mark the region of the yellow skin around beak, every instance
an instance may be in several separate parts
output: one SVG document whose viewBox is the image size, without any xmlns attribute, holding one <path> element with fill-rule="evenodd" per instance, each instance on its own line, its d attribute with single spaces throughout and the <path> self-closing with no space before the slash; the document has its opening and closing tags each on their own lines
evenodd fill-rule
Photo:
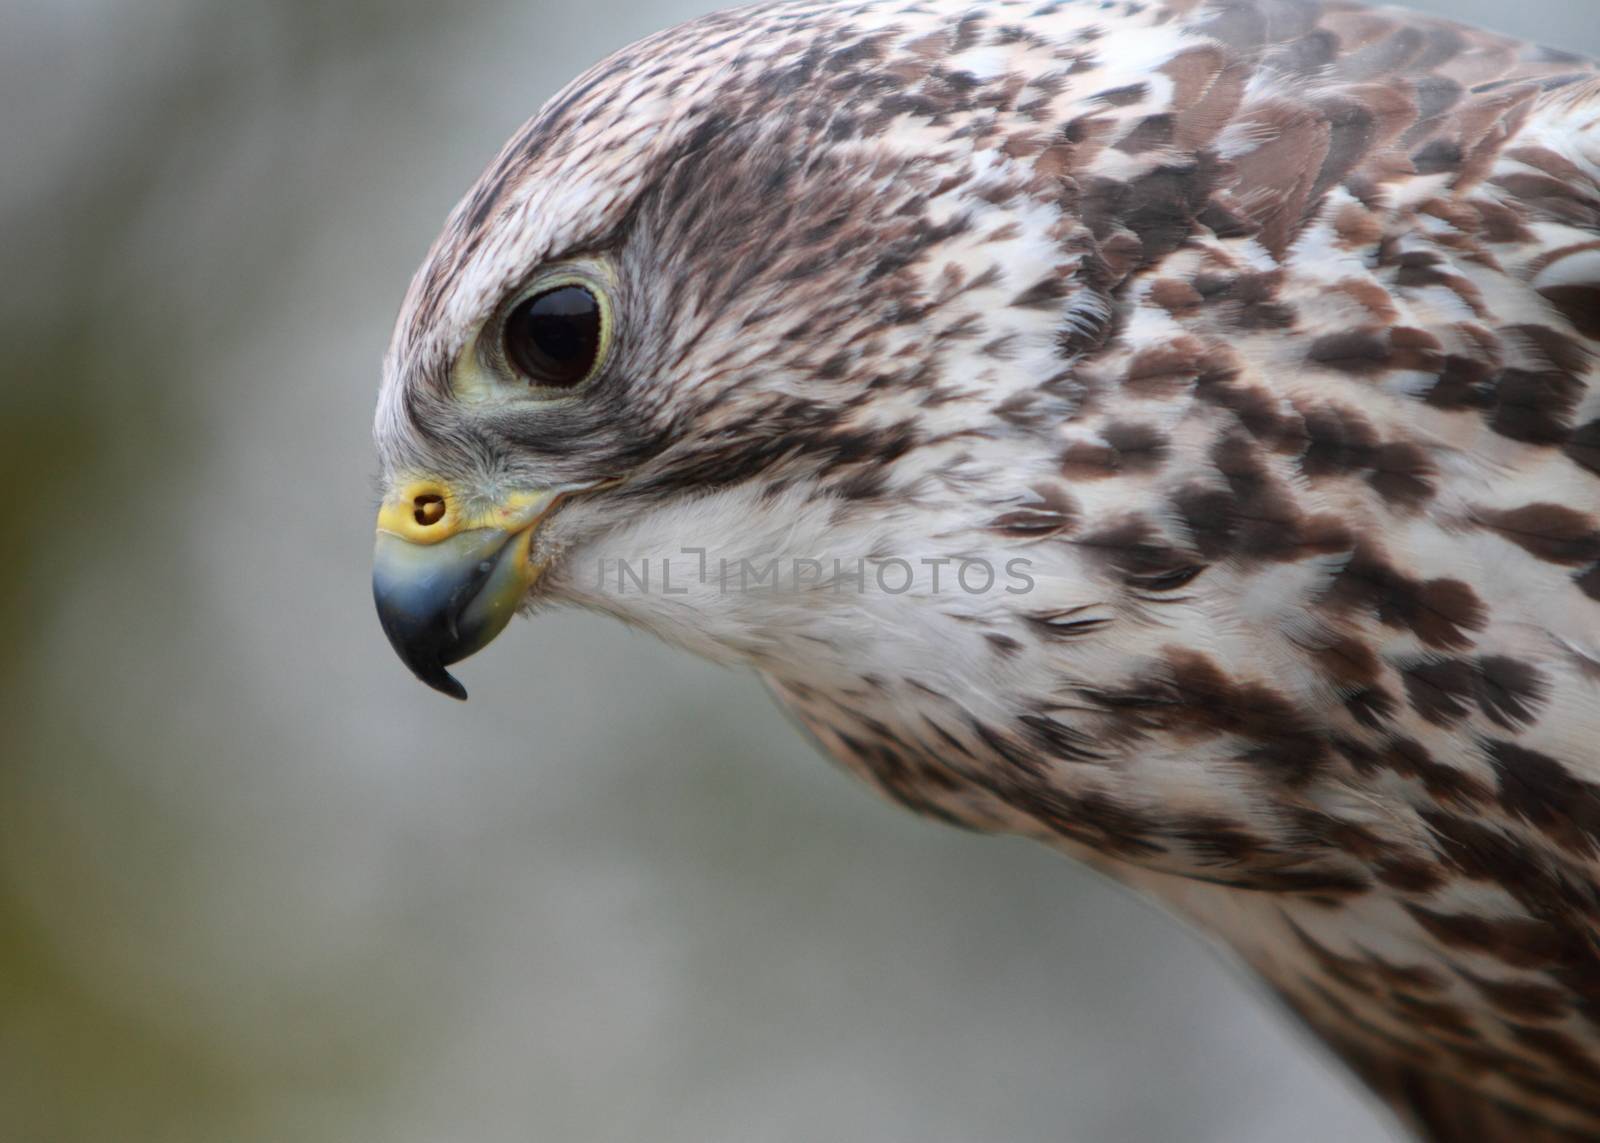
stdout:
<svg viewBox="0 0 1600 1143">
<path fill-rule="evenodd" d="M 460 700 L 466 697 L 465 687 L 444 669 L 483 648 L 504 629 L 542 569 L 529 558 L 535 529 L 563 494 L 558 491 L 513 492 L 478 512 L 463 511 L 460 497 L 440 480 L 421 479 L 402 483 L 386 499 L 378 514 L 373 576 L 374 599 L 384 631 L 403 662 L 425 683 Z"/>
</svg>

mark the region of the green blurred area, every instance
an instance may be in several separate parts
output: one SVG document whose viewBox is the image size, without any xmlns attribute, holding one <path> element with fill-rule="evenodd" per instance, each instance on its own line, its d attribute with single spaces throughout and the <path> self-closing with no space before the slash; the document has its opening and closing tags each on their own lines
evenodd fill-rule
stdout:
<svg viewBox="0 0 1600 1143">
<path fill-rule="evenodd" d="M 167 541 L 185 530 L 186 489 L 215 461 L 196 403 L 208 362 L 244 325 L 271 317 L 314 230 L 305 224 L 326 184 L 305 150 L 306 93 L 363 60 L 400 61 L 463 13 L 432 4 L 186 3 L 145 8 L 80 6 L 13 12 L 5 64 L 8 173 L 3 204 L 15 283 L 0 316 L 0 467 L 14 542 L 0 568 L 0 828 L 9 875 L 0 884 L 0 1138 L 23 1140 L 282 1138 L 269 1104 L 288 1087 L 335 1096 L 382 1082 L 414 1012 L 384 1028 L 352 1023 L 325 981 L 283 991 L 273 1006 L 296 1010 L 293 1049 L 189 1026 L 181 1015 L 154 1011 L 113 947 L 145 912 L 171 911 L 161 887 L 184 882 L 191 863 L 205 861 L 203 807 L 173 800 L 141 781 L 140 760 L 155 751 L 227 749 L 201 739 L 158 701 L 118 728 L 116 749 L 87 727 L 108 713 L 92 685 L 48 646 L 62 614 L 89 602 L 76 590 L 92 579 L 96 604 L 141 610 L 151 626 L 184 622 L 195 571 Z M 151 672 L 178 673 L 158 637 L 133 655 Z M 216 201 L 218 171 L 247 165 L 235 202 Z M 141 561 L 155 596 L 117 589 L 131 561 Z M 389 96 L 376 88 L 343 90 L 345 116 Z M 21 170 L 31 152 L 44 152 L 48 168 Z M 202 966 L 165 965 L 177 978 Z M 227 737 L 225 713 L 212 738 Z M 171 992 L 156 1008 L 183 1003 Z"/>
<path fill-rule="evenodd" d="M 697 5 L 507 3 L 35 0 L 0 11 L 0 212 L 11 266 L 0 314 L 0 475 L 8 540 L 0 567 L 0 1139 L 26 1141 L 745 1139 L 1348 1139 L 1384 1137 L 1385 1125 L 1189 936 L 1044 852 L 944 832 L 878 805 L 815 759 L 749 681 L 712 670 L 592 618 L 544 619 L 473 663 L 474 704 L 448 707 L 403 676 L 371 621 L 365 576 L 372 504 L 367 422 L 388 326 L 410 273 L 455 195 L 536 104 L 590 59 L 697 10 Z M 1569 47 L 1600 48 L 1590 8 L 1549 1 L 1498 19 Z"/>
</svg>

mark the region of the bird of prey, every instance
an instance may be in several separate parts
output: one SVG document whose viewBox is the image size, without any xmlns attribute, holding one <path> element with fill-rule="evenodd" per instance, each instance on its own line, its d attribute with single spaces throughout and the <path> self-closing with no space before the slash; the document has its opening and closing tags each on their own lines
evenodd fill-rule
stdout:
<svg viewBox="0 0 1600 1143">
<path fill-rule="evenodd" d="M 1106 871 L 1217 934 L 1422 1135 L 1445 1141 L 1600 1139 L 1600 73 L 1592 61 L 1413 13 L 1333 0 L 793 0 L 712 15 L 625 48 L 565 88 L 510 141 L 452 215 L 411 286 L 387 359 L 375 427 L 383 481 L 373 588 L 386 634 L 425 683 L 464 698 L 446 667 L 485 645 L 519 611 L 564 603 L 602 610 L 710 658 L 752 667 L 828 753 L 895 801 L 952 824 L 1033 837 Z"/>
</svg>

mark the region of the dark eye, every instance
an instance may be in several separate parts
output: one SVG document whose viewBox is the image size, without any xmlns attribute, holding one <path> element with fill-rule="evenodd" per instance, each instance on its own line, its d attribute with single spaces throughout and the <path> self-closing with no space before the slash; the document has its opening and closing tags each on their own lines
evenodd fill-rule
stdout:
<svg viewBox="0 0 1600 1143">
<path fill-rule="evenodd" d="M 572 388 L 586 381 L 594 371 L 602 346 L 603 318 L 600 303 L 588 289 L 575 285 L 565 285 L 539 293 L 519 303 L 507 318 L 503 331 L 504 351 L 509 364 L 533 387 Z"/>
</svg>

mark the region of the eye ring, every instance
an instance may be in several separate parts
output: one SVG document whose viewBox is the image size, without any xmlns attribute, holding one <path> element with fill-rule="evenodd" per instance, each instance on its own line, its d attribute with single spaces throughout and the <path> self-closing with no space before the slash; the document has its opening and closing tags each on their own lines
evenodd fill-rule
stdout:
<svg viewBox="0 0 1600 1143">
<path fill-rule="evenodd" d="M 590 383 L 604 365 L 612 338 L 610 304 L 604 289 L 583 278 L 563 278 L 542 283 L 511 306 L 500 326 L 499 353 L 509 372 L 532 390 L 563 394 L 577 390 Z"/>
</svg>

